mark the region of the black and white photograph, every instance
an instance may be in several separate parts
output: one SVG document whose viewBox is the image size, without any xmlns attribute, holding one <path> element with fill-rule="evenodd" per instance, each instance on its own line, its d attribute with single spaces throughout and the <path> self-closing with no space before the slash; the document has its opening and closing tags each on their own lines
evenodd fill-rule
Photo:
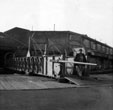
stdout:
<svg viewBox="0 0 113 110">
<path fill-rule="evenodd" d="M 0 0 L 0 110 L 113 110 L 113 0 Z"/>
</svg>

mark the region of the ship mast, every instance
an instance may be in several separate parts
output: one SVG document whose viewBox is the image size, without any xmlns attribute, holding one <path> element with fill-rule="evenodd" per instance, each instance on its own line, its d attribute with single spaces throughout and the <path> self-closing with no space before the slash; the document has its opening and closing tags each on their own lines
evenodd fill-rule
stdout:
<svg viewBox="0 0 113 110">
<path fill-rule="evenodd" d="M 29 35 L 28 46 L 27 57 L 28 57 L 32 56 L 30 54 L 30 44 L 31 46 L 30 42 L 31 44 L 30 40 L 30 36 Z"/>
</svg>

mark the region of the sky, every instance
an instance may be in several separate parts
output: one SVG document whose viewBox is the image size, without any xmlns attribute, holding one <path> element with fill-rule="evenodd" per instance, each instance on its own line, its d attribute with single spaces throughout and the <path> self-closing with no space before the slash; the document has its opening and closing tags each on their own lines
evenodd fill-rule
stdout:
<svg viewBox="0 0 113 110">
<path fill-rule="evenodd" d="M 0 32 L 3 32 L 15 27 L 19 27 L 31 30 L 45 30 L 50 31 L 54 30 L 54 23 L 55 25 L 55 30 L 58 31 L 66 30 L 71 31 L 82 34 L 86 34 L 90 37 L 97 40 L 107 44 L 113 47 L 113 0 L 0 0 Z"/>
</svg>

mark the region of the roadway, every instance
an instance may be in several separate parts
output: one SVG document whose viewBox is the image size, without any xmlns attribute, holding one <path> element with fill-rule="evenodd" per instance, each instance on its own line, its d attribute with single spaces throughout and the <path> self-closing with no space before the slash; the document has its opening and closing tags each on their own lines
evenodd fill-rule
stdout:
<svg viewBox="0 0 113 110">
<path fill-rule="evenodd" d="M 71 84 L 67 83 L 60 83 L 57 81 L 51 78 L 42 77 L 36 76 L 29 76 L 14 74 L 6 75 L 8 74 L 2 75 L 4 74 L 0 75 L 0 110 L 83 110 L 112 110 L 113 108 L 113 78 L 112 74 L 105 75 L 107 74 L 102 75 L 98 75 L 98 77 L 100 81 L 101 84 L 99 85 L 95 83 L 93 84 L 85 84 L 84 82 L 84 86 Z M 94 75 L 90 77 L 97 77 L 97 75 Z"/>
</svg>

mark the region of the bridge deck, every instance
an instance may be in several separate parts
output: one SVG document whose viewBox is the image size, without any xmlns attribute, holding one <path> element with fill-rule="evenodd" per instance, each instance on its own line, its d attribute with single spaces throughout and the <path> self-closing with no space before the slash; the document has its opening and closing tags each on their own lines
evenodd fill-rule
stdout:
<svg viewBox="0 0 113 110">
<path fill-rule="evenodd" d="M 17 75 L 0 75 L 0 90 L 13 90 L 17 89 L 15 90 L 22 89 L 41 89 L 56 88 L 62 88 L 71 87 L 75 87 L 75 85 L 71 84 L 64 83 L 60 83 L 57 81 L 53 79 L 49 78 L 35 76 L 31 76 Z"/>
<path fill-rule="evenodd" d="M 70 83 L 64 83 L 60 83 L 57 81 L 53 79 L 44 77 L 34 76 L 28 76 L 16 74 L 12 75 L 11 74 L 9 75 L 5 74 L 7 75 L 0 75 L 0 90 L 15 90 L 24 89 L 22 90 L 31 89 L 43 89 L 58 88 L 62 88 L 77 87 L 84 87 L 95 86 L 112 85 L 113 83 L 113 76 L 111 75 L 102 75 L 104 76 L 100 75 L 100 77 L 98 74 L 98 80 L 94 79 L 96 80 L 79 80 L 81 79 L 67 77 L 68 80 L 70 80 Z M 70 84 L 73 83 L 75 84 Z M 95 77 L 94 75 L 93 77 Z"/>
</svg>

